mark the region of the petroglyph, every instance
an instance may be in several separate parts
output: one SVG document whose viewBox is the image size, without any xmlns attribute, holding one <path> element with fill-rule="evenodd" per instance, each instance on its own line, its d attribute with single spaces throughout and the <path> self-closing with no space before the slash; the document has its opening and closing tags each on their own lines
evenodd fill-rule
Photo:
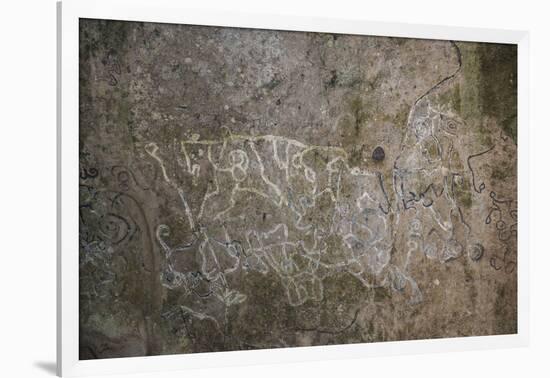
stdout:
<svg viewBox="0 0 550 378">
<path fill-rule="evenodd" d="M 255 270 L 264 274 L 273 271 L 281 281 L 291 305 L 301 305 L 309 299 L 323 300 L 322 280 L 332 273 L 346 271 L 352 274 L 368 287 L 372 287 L 376 281 L 383 281 L 390 258 L 391 238 L 389 214 L 380 210 L 386 201 L 377 173 L 349 166 L 347 152 L 337 147 L 309 146 L 292 139 L 270 135 L 258 137 L 230 134 L 222 140 L 181 140 L 181 150 L 185 163 L 182 168 L 193 177 L 191 188 L 173 187 L 181 197 L 189 228 L 193 233 L 188 245 L 198 243 L 202 258 L 202 273 L 215 286 L 218 281 L 225 283 L 225 275 L 235 273 L 240 266 L 245 270 Z M 243 204 L 243 198 L 247 201 L 265 201 L 273 207 L 272 221 L 268 227 L 246 229 L 242 227 L 242 219 L 247 216 Z M 197 206 L 191 208 L 185 200 L 185 192 L 198 184 L 199 179 L 212 183 Z M 327 239 L 336 239 L 344 253 L 343 258 L 335 261 L 327 260 Z M 185 272 L 175 271 L 169 263 L 167 274 L 175 278 L 166 285 L 172 289 L 181 285 L 187 293 Z M 159 235 L 170 226 L 158 225 L 157 237 L 164 249 L 168 260 L 174 252 L 185 253 L 185 248 L 170 249 Z M 158 162 L 162 173 L 166 170 L 157 145 L 153 141 L 144 148 Z M 355 195 L 342 196 L 344 186 Z M 322 156 L 322 163 L 313 162 L 313 156 Z M 200 167 L 211 174 L 201 176 Z M 164 173 L 165 182 L 172 185 L 170 178 Z"/>
<path fill-rule="evenodd" d="M 80 359 L 320 345 L 512 333 L 517 331 L 517 249 L 518 217 L 516 161 L 516 46 L 329 34 L 110 21 L 80 20 L 80 186 L 79 237 Z"/>
</svg>

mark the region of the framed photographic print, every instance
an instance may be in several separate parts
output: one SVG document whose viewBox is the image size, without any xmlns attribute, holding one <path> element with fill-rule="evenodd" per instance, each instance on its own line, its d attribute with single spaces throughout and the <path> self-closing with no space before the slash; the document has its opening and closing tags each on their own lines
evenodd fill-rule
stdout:
<svg viewBox="0 0 550 378">
<path fill-rule="evenodd" d="M 518 346 L 527 344 L 527 89 L 527 32 L 375 23 L 362 21 L 192 10 L 179 6 L 176 1 L 64 1 L 58 5 L 59 24 L 59 128 L 58 373 L 64 375 L 139 372 L 260 363 Z"/>
</svg>

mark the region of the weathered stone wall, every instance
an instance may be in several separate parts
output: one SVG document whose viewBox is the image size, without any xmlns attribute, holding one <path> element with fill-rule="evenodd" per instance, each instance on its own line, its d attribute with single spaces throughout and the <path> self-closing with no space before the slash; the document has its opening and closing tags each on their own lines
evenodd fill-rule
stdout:
<svg viewBox="0 0 550 378">
<path fill-rule="evenodd" d="M 464 336 L 515 333 L 517 328 L 516 50 L 515 46 L 458 42 L 109 21 L 80 20 L 80 355 L 82 359 Z"/>
</svg>

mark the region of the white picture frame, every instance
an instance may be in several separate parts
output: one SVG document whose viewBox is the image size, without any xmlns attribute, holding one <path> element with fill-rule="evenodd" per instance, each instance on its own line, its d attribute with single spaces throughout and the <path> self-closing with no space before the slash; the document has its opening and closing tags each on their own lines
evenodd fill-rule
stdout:
<svg viewBox="0 0 550 378">
<path fill-rule="evenodd" d="M 529 319 L 528 172 L 528 124 L 528 71 L 529 37 L 526 31 L 499 30 L 373 22 L 365 21 L 276 15 L 189 9 L 176 0 L 142 0 L 78 1 L 65 0 L 58 3 L 58 94 L 58 122 L 57 191 L 59 207 L 57 217 L 58 240 L 57 273 L 57 373 L 61 376 L 72 376 L 170 371 L 186 369 L 333 359 L 362 358 L 372 356 L 488 349 L 529 345 Z M 79 324 L 78 319 L 78 184 L 79 164 L 78 143 L 79 85 L 78 18 L 87 18 L 269 29 L 340 33 L 381 36 L 454 40 L 517 44 L 518 48 L 518 201 L 519 205 L 518 258 L 518 333 L 513 335 L 488 336 L 375 343 L 224 352 L 146 357 L 138 357 L 80 361 L 78 351 Z"/>
</svg>

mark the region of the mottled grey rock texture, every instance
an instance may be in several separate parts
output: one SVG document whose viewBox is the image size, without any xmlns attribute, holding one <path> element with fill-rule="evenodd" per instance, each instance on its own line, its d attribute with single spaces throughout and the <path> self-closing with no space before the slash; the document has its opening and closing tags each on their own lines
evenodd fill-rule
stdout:
<svg viewBox="0 0 550 378">
<path fill-rule="evenodd" d="M 516 333 L 517 326 L 516 46 L 508 45 L 112 21 L 80 20 L 80 359 L 101 358 Z"/>
</svg>

